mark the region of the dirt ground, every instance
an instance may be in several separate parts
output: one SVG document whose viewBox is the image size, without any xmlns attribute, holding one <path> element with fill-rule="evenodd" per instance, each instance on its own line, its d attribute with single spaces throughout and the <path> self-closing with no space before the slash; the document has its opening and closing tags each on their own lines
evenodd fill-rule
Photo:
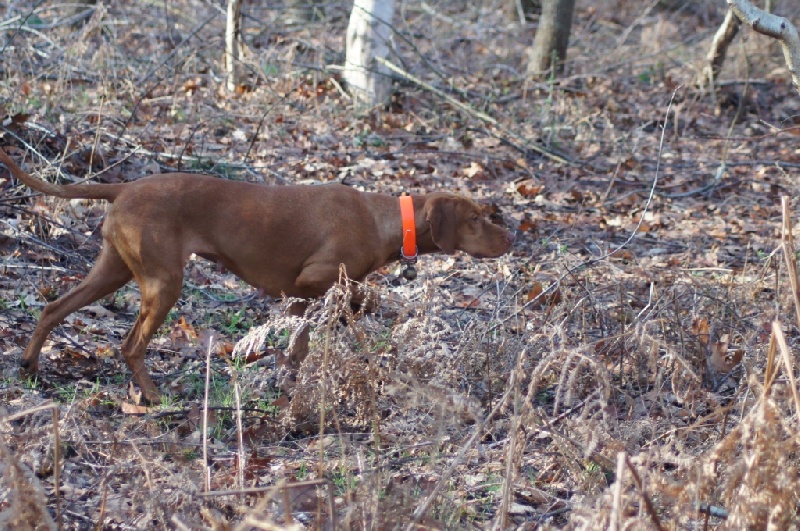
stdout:
<svg viewBox="0 0 800 531">
<path fill-rule="evenodd" d="M 161 407 L 144 407 L 118 349 L 137 313 L 139 293 L 135 283 L 69 317 L 44 346 L 39 378 L 19 378 L 17 364 L 43 307 L 83 279 L 97 255 L 105 202 L 57 200 L 37 194 L 0 173 L 0 528 L 147 529 L 399 528 L 724 529 L 795 528 L 799 509 L 797 348 L 800 339 L 795 252 L 787 227 L 797 233 L 800 101 L 777 43 L 742 27 L 714 87 L 696 85 L 713 35 L 724 17 L 724 2 L 578 2 L 565 73 L 538 81 L 525 75 L 525 58 L 537 25 L 507 22 L 498 2 L 398 2 L 392 62 L 471 109 L 459 108 L 419 84 L 398 78 L 392 107 L 357 116 L 341 82 L 348 4 L 326 3 L 324 21 L 288 26 L 280 2 L 245 2 L 246 77 L 236 94 L 226 94 L 220 56 L 225 33 L 223 4 L 197 0 L 111 2 L 94 7 L 23 0 L 0 10 L 0 144 L 30 171 L 51 181 L 123 182 L 156 172 L 189 171 L 274 185 L 341 181 L 364 190 L 393 194 L 449 190 L 468 195 L 492 210 L 495 221 L 518 233 L 512 253 L 492 261 L 459 254 L 422 257 L 417 281 L 403 281 L 395 264 L 370 276 L 367 286 L 379 301 L 373 314 L 352 315 L 345 292 L 334 289 L 312 310 L 312 353 L 293 381 L 274 362 L 300 323 L 284 314 L 285 302 L 264 299 L 229 273 L 199 258 L 187 264 L 183 295 L 148 350 L 147 367 L 168 398 Z M 800 25 L 800 9 L 793 0 L 776 0 L 772 9 Z M 249 348 L 234 347 L 248 332 Z"/>
</svg>

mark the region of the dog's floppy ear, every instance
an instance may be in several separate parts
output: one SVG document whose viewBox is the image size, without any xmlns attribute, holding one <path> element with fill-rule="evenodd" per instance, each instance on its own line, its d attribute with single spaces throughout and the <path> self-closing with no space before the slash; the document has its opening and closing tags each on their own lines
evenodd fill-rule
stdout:
<svg viewBox="0 0 800 531">
<path fill-rule="evenodd" d="M 455 252 L 457 223 L 456 206 L 454 201 L 446 197 L 440 197 L 429 200 L 426 204 L 426 220 L 430 226 L 433 241 L 445 254 L 452 254 Z"/>
</svg>

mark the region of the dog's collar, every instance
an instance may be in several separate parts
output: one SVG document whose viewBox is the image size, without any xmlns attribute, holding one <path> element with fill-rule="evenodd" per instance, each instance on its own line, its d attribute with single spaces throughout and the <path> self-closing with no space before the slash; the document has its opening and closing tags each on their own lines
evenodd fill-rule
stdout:
<svg viewBox="0 0 800 531">
<path fill-rule="evenodd" d="M 400 251 L 401 261 L 404 267 L 403 272 L 403 276 L 409 280 L 413 280 L 416 276 L 416 271 L 413 266 L 417 261 L 418 249 L 416 241 L 416 231 L 414 210 L 412 197 L 406 195 L 399 198 L 400 204 L 403 237 Z"/>
</svg>

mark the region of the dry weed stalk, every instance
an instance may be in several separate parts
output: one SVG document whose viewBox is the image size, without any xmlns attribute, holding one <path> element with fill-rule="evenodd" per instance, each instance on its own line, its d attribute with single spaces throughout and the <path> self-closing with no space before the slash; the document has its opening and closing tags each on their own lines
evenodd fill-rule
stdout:
<svg viewBox="0 0 800 531">
<path fill-rule="evenodd" d="M 654 527 L 659 531 L 663 529 L 660 519 L 654 507 L 650 497 L 647 493 L 639 474 L 627 454 L 621 451 L 620 455 L 624 456 L 624 461 L 627 468 L 630 472 L 636 486 L 641 496 L 648 515 Z"/>
<path fill-rule="evenodd" d="M 451 461 L 449 466 L 442 474 L 432 492 L 414 511 L 411 521 L 407 528 L 409 530 L 414 529 L 416 524 L 420 521 L 427 511 L 432 503 L 448 483 L 455 469 L 461 464 L 467 453 L 473 446 L 477 438 L 485 433 L 489 423 L 497 414 L 501 410 L 506 407 L 508 399 L 516 387 L 516 374 L 515 372 L 510 375 L 510 381 L 506 392 L 491 412 L 481 420 L 473 431 L 470 437 L 461 447 L 455 458 Z"/>
<path fill-rule="evenodd" d="M 794 520 L 797 500 L 795 493 L 800 487 L 796 467 L 790 461 L 800 450 L 800 440 L 797 436 L 800 411 L 800 400 L 794 375 L 794 360 L 779 321 L 774 321 L 771 326 L 771 332 L 761 386 L 752 375 L 748 386 L 760 396 L 743 415 L 739 423 L 727 434 L 705 455 L 692 467 L 699 471 L 696 482 L 690 481 L 682 487 L 678 497 L 688 504 L 690 499 L 719 501 L 725 510 L 702 503 L 695 506 L 709 508 L 704 511 L 706 520 L 712 515 L 727 519 L 727 525 L 736 528 L 768 526 L 781 529 Z M 785 197 L 782 203 L 784 216 L 782 241 L 796 312 L 800 309 L 798 305 L 797 277 L 788 207 L 788 202 Z M 783 365 L 786 381 L 778 381 L 779 365 Z M 776 362 L 779 354 L 782 364 Z"/>
<path fill-rule="evenodd" d="M 234 383 L 236 415 L 236 421 L 238 445 L 237 452 L 237 477 L 239 488 L 245 488 L 245 476 L 246 460 L 244 442 L 242 420 L 242 409 L 240 395 L 240 386 L 238 380 Z"/>
<path fill-rule="evenodd" d="M 794 495 L 799 485 L 796 467 L 791 456 L 799 451 L 796 421 L 788 419 L 781 403 L 763 395 L 761 399 L 756 403 L 727 437 L 718 443 L 703 462 L 702 475 L 698 485 L 687 485 L 686 496 L 691 492 L 715 494 L 711 499 L 719 499 L 728 512 L 728 522 L 734 528 L 760 527 L 768 525 L 783 529 L 794 520 L 796 499 Z M 710 475 L 712 463 L 720 463 L 719 471 L 714 477 Z"/>
<path fill-rule="evenodd" d="M 615 483 L 613 487 L 612 501 L 609 526 L 610 531 L 618 531 L 621 526 L 622 518 L 622 503 L 623 481 L 625 466 L 625 452 L 618 452 L 616 463 Z"/>
<path fill-rule="evenodd" d="M 515 483 L 515 477 L 518 472 L 527 437 L 521 423 L 522 413 L 529 409 L 532 402 L 530 396 L 523 398 L 520 394 L 520 383 L 521 377 L 512 376 L 511 380 L 514 384 L 512 391 L 514 396 L 512 402 L 511 425 L 507 439 L 506 451 L 504 456 L 505 462 L 505 476 L 503 480 L 501 500 L 498 517 L 496 517 L 493 529 L 506 529 L 509 524 L 508 512 Z M 523 367 L 526 360 L 526 349 L 519 354 L 513 374 L 523 374 Z"/>
<path fill-rule="evenodd" d="M 794 359 L 789 348 L 784 334 L 779 322 L 775 320 L 772 325 L 772 329 L 776 344 L 780 350 L 782 359 L 784 363 L 784 369 L 786 373 L 794 402 L 796 415 L 800 417 L 800 397 L 798 393 L 796 382 L 794 375 Z M 768 392 L 771 387 L 765 387 L 765 392 Z"/>
<path fill-rule="evenodd" d="M 627 456 L 618 461 L 616 483 L 589 507 L 575 508 L 570 529 L 593 529 L 611 526 L 620 529 L 647 525 L 657 528 L 665 517 L 674 525 L 695 525 L 700 520 L 712 518 L 723 521 L 725 529 L 760 528 L 786 529 L 794 522 L 800 479 L 793 459 L 800 451 L 800 439 L 798 435 L 798 405 L 792 355 L 779 325 L 776 321 L 773 326 L 765 373 L 760 383 L 752 375 L 748 386 L 758 394 L 756 400 L 712 411 L 708 417 L 698 420 L 695 428 L 687 433 L 696 432 L 699 425 L 711 422 L 728 422 L 730 409 L 744 409 L 738 423 L 729 431 L 723 428 L 721 438 L 703 452 L 689 459 L 679 442 L 654 446 L 638 455 L 636 459 L 645 464 L 636 468 L 637 474 L 631 478 L 643 500 L 645 513 L 627 510 L 635 504 L 636 496 L 625 478 L 625 469 L 634 472 L 633 463 Z M 669 475 L 650 472 L 658 463 L 670 463 L 678 469 Z M 782 368 L 785 375 L 784 381 L 776 377 Z"/>
<path fill-rule="evenodd" d="M 302 524 L 295 522 L 292 516 L 292 506 L 291 491 L 323 487 L 327 494 L 327 508 L 333 528 L 336 529 L 336 515 L 334 508 L 333 487 L 327 479 L 317 479 L 290 483 L 284 480 L 273 486 L 256 487 L 199 493 L 198 496 L 207 498 L 248 495 L 263 495 L 255 506 L 247 511 L 242 521 L 233 530 L 241 531 L 255 527 L 257 529 L 303 529 Z M 274 503 L 281 505 L 284 517 L 283 525 L 276 523 L 273 518 L 267 515 L 269 506 Z M 280 494 L 280 502 L 277 501 Z"/>
<path fill-rule="evenodd" d="M 581 431 L 591 439 L 607 425 L 608 400 L 612 390 L 611 377 L 606 367 L 594 356 L 588 353 L 587 347 L 571 348 L 561 329 L 557 327 L 550 332 L 552 344 L 549 353 L 536 363 L 531 373 L 527 395 L 531 398 L 544 387 L 546 382 L 554 382 L 554 395 L 552 416 L 557 417 L 561 408 L 571 409 L 577 402 L 582 401 L 581 413 L 575 421 L 577 427 L 582 427 Z M 592 445 L 585 446 L 585 455 L 592 454 Z"/>
<path fill-rule="evenodd" d="M 1 411 L 0 421 L 3 425 L 44 410 L 51 410 L 53 425 L 53 452 L 54 492 L 56 504 L 56 517 L 54 521 L 47 508 L 47 496 L 42 486 L 28 467 L 15 458 L 14 454 L 0 437 L 0 507 L 5 507 L 0 512 L 0 528 L 9 529 L 40 529 L 42 525 L 47 529 L 57 529 L 61 528 L 60 469 L 61 465 L 58 404 L 50 401 L 9 416 Z M 8 431 L 7 425 L 2 431 Z"/>
<path fill-rule="evenodd" d="M 376 493 L 391 487 L 391 475 L 384 474 L 378 458 L 374 470 L 365 464 L 361 448 L 351 443 L 346 431 L 358 426 L 369 426 L 377 457 L 383 454 L 384 438 L 400 442 L 411 436 L 415 440 L 429 433 L 434 449 L 442 444 L 457 424 L 478 422 L 470 437 L 459 445 L 460 459 L 446 461 L 451 474 L 461 466 L 477 438 L 493 428 L 487 423 L 508 406 L 509 394 L 527 373 L 529 361 L 522 347 L 524 340 L 501 339 L 502 347 L 487 340 L 485 330 L 475 322 L 466 322 L 460 332 L 445 315 L 444 295 L 429 278 L 420 290 L 421 300 L 405 305 L 391 330 L 379 327 L 371 317 L 356 319 L 350 308 L 350 292 L 345 282 L 331 289 L 324 298 L 314 303 L 302 319 L 280 317 L 259 328 L 237 346 L 236 353 L 244 352 L 287 325 L 297 328 L 312 325 L 312 347 L 308 358 L 298 372 L 290 403 L 283 413 L 285 425 L 299 427 L 317 422 L 317 463 L 324 467 L 316 472 L 320 478 L 332 473 L 330 449 L 338 448 L 338 469 L 350 474 L 357 469 L 358 486 L 343 493 L 348 509 L 344 517 L 346 522 L 388 522 L 391 514 L 405 522 L 411 515 L 403 512 L 402 490 L 393 489 L 396 499 L 376 497 Z M 505 396 L 499 401 L 493 400 L 491 411 L 482 410 L 481 402 L 470 395 L 488 398 L 485 380 L 504 373 L 509 364 L 512 368 L 512 381 L 504 386 Z M 415 513 L 421 519 L 437 501 L 439 492 L 450 483 L 444 478 Z M 515 470 L 526 441 L 524 429 L 509 435 L 521 439 L 519 449 L 511 452 L 508 466 Z M 338 447 L 322 444 L 331 430 L 338 434 Z M 509 499 L 514 487 L 513 474 L 505 489 Z M 486 374 L 486 358 L 491 357 L 491 375 Z M 395 411 L 389 418 L 383 418 L 386 411 Z M 447 347 L 457 337 L 456 347 Z M 356 466 L 349 462 L 350 456 L 356 460 Z"/>
<path fill-rule="evenodd" d="M 626 452 L 617 452 L 615 482 L 612 488 L 612 494 L 611 507 L 608 522 L 609 529 L 616 530 L 628 528 L 625 516 L 632 512 L 633 495 L 627 494 L 628 486 L 625 482 L 626 470 L 629 472 L 634 484 L 640 495 L 648 517 L 652 526 L 659 531 L 663 529 L 660 519 L 646 490 L 642 480 L 635 466 Z"/>
<path fill-rule="evenodd" d="M 326 425 L 325 418 L 327 410 L 330 406 L 328 402 L 329 398 L 328 393 L 329 384 L 328 379 L 332 337 L 334 328 L 339 319 L 345 314 L 345 308 L 349 308 L 352 292 L 348 283 L 343 263 L 340 267 L 339 281 L 333 288 L 328 290 L 324 299 L 323 306 L 326 310 L 325 334 L 323 338 L 322 361 L 322 376 L 318 382 L 320 395 L 321 395 L 318 407 L 319 415 L 319 437 L 321 441 L 325 435 Z M 325 449 L 323 444 L 319 444 L 318 473 L 319 478 L 324 477 L 325 469 Z M 352 325 L 352 314 L 348 320 Z"/>
<path fill-rule="evenodd" d="M 800 326 L 800 283 L 798 282 L 797 263 L 793 238 L 790 208 L 790 197 L 783 196 L 781 199 L 782 215 L 782 248 L 792 291 L 792 295 L 798 326 Z"/>
<path fill-rule="evenodd" d="M 202 429 L 203 465 L 203 472 L 205 492 L 211 491 L 211 469 L 208 458 L 208 410 L 210 385 L 211 357 L 213 338 L 209 337 L 208 347 L 206 352 L 204 397 L 203 404 Z"/>
</svg>

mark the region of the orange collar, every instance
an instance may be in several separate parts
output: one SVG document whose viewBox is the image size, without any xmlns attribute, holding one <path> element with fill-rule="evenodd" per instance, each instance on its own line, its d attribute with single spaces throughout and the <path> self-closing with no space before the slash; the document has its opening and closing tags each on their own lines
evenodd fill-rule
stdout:
<svg viewBox="0 0 800 531">
<path fill-rule="evenodd" d="M 412 264 L 416 262 L 418 252 L 416 240 L 416 234 L 414 210 L 412 198 L 409 196 L 402 196 L 399 198 L 400 202 L 403 236 L 403 241 L 401 249 L 401 261 L 407 264 Z"/>
</svg>

